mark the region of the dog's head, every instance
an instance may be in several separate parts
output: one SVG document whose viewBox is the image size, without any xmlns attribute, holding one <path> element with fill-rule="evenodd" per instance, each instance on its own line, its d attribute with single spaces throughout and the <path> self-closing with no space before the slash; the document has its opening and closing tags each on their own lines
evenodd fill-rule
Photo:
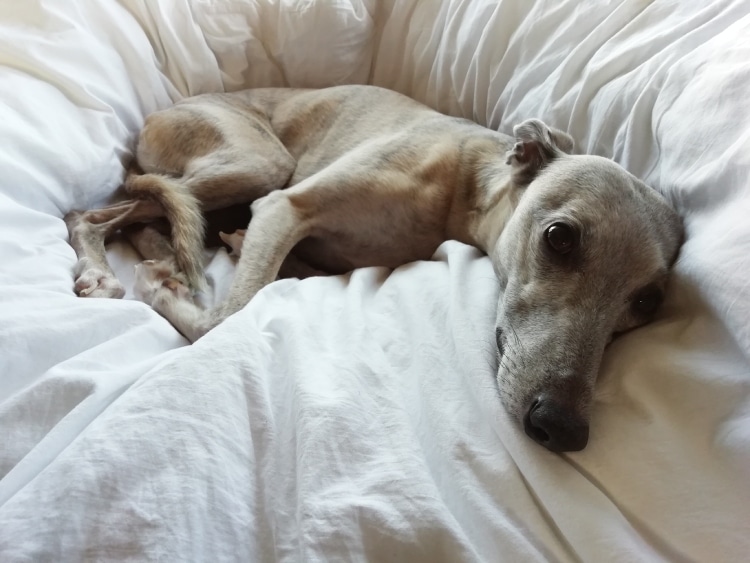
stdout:
<svg viewBox="0 0 750 563">
<path fill-rule="evenodd" d="M 573 139 L 533 119 L 514 128 L 516 143 L 507 156 L 518 204 L 491 254 L 502 288 L 497 314 L 496 337 L 500 355 L 498 382 L 503 403 L 533 439 L 553 451 L 578 451 L 587 445 L 593 389 L 605 347 L 614 336 L 651 321 L 663 298 L 669 269 L 674 261 L 683 235 L 679 217 L 661 196 L 613 162 L 597 156 L 571 155 Z"/>
</svg>

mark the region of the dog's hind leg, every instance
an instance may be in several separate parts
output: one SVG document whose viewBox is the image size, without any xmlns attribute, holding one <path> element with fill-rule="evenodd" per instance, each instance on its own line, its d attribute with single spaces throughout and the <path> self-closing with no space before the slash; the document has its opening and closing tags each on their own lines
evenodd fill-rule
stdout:
<svg viewBox="0 0 750 563">
<path fill-rule="evenodd" d="M 135 222 L 148 221 L 163 216 L 163 210 L 158 203 L 148 200 L 131 200 L 99 209 L 82 212 L 72 212 L 66 215 L 64 219 L 68 228 L 71 245 L 77 254 L 78 260 L 74 270 L 75 281 L 74 290 L 79 297 L 97 297 L 122 298 L 125 293 L 124 287 L 116 278 L 106 259 L 105 240 L 118 230 Z"/>
<path fill-rule="evenodd" d="M 123 231 L 128 240 L 145 260 L 160 260 L 176 265 L 174 249 L 169 239 L 169 224 L 160 220 L 153 223 L 127 226 Z"/>
<path fill-rule="evenodd" d="M 155 292 L 163 286 L 174 292 L 176 296 L 185 299 L 192 299 L 192 294 L 187 276 L 179 268 L 173 246 L 168 236 L 169 226 L 166 221 L 161 220 L 145 225 L 133 225 L 125 228 L 123 232 L 139 253 L 145 259 L 135 266 L 135 276 L 134 293 L 136 298 L 146 303 L 151 303 Z"/>
</svg>

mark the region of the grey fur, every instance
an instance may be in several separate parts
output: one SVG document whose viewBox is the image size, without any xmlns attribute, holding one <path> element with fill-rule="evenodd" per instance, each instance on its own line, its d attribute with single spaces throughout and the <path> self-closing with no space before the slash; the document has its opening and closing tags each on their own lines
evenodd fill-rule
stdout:
<svg viewBox="0 0 750 563">
<path fill-rule="evenodd" d="M 681 241 L 680 219 L 659 195 L 613 162 L 597 156 L 572 155 L 573 139 L 535 119 L 516 125 L 513 139 L 465 120 L 444 116 L 399 94 L 375 87 L 349 86 L 318 90 L 264 89 L 192 98 L 149 118 L 139 141 L 137 161 L 146 174 L 127 180 L 145 185 L 166 174 L 193 195 L 204 211 L 244 201 L 252 205 L 253 217 L 245 236 L 228 238 L 239 257 L 237 273 L 227 301 L 206 312 L 194 303 L 174 265 L 189 265 L 190 282 L 202 270 L 186 241 L 201 231 L 200 218 L 172 209 L 168 217 L 191 223 L 172 231 L 190 235 L 172 243 L 177 259 L 145 262 L 137 271 L 137 293 L 193 341 L 242 307 L 264 286 L 275 279 L 293 248 L 297 257 L 292 271 L 344 271 L 367 265 L 397 266 L 411 260 L 428 259 L 443 240 L 454 239 L 479 247 L 491 257 L 502 291 L 497 307 L 498 383 L 504 405 L 534 439 L 554 451 L 581 449 L 586 444 L 593 388 L 604 348 L 615 333 L 629 330 L 650 320 L 656 294 L 662 293 Z M 79 259 L 76 288 L 79 295 L 121 297 L 122 291 L 104 258 L 103 241 L 114 230 L 166 214 L 149 200 L 138 199 L 99 210 L 71 214 L 66 218 Z M 166 248 L 146 236 L 144 248 Z M 179 206 L 180 198 L 171 198 L 170 205 Z"/>
</svg>

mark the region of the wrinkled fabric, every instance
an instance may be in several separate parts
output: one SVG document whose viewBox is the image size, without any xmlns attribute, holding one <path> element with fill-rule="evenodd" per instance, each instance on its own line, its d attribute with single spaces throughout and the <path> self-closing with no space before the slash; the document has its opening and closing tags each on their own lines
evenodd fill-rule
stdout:
<svg viewBox="0 0 750 563">
<path fill-rule="evenodd" d="M 750 7 L 746 2 L 580 1 L 257 0 L 85 1 L 26 0 L 0 3 L 0 304 L 0 560 L 7 561 L 564 561 L 742 560 L 750 550 L 750 224 L 744 219 L 750 209 Z M 665 194 L 685 219 L 686 238 L 665 305 L 655 323 L 617 339 L 605 353 L 593 413 L 590 443 L 583 452 L 555 456 L 533 443 L 503 410 L 494 383 L 493 323 L 498 290 L 491 264 L 479 251 L 453 241 L 443 244 L 432 259 L 391 270 L 369 267 L 344 276 L 279 281 L 266 287 L 248 306 L 192 346 L 151 309 L 132 299 L 132 266 L 140 259 L 130 245 L 116 239 L 108 248 L 110 261 L 129 291 L 124 300 L 78 299 L 72 291 L 75 255 L 68 243 L 63 214 L 112 201 L 145 116 L 188 95 L 256 86 L 319 86 L 367 82 L 398 90 L 449 114 L 463 116 L 507 133 L 521 120 L 536 116 L 573 134 L 579 151 L 609 156 Z M 222 249 L 207 253 L 210 303 L 225 294 L 235 266 Z"/>
</svg>

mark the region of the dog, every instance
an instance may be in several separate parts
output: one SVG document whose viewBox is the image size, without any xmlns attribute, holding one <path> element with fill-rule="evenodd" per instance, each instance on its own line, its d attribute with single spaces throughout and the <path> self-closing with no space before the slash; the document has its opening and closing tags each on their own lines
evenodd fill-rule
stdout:
<svg viewBox="0 0 750 563">
<path fill-rule="evenodd" d="M 502 403 L 532 439 L 553 452 L 581 450 L 587 445 L 593 390 L 603 352 L 613 336 L 647 323 L 656 314 L 683 237 L 680 217 L 660 195 L 612 161 L 602 157 L 574 154 L 572 137 L 533 118 L 515 126 L 512 138 L 464 119 L 445 116 L 399 93 L 372 86 L 344 86 L 321 89 L 258 89 L 188 98 L 147 118 L 137 144 L 134 169 L 125 178 L 124 189 L 130 199 L 102 209 L 71 213 L 65 218 L 77 257 L 75 291 L 82 297 L 122 297 L 125 292 L 106 263 L 104 240 L 117 230 L 166 217 L 171 228 L 169 241 L 151 227 L 134 230 L 133 242 L 147 260 L 137 269 L 137 294 L 193 342 L 241 308 L 288 265 L 300 275 L 323 272 L 340 273 L 367 266 L 395 267 L 416 260 L 429 259 L 440 243 L 451 238 L 479 248 L 491 258 L 501 291 L 496 314 L 497 382 Z M 236 204 L 249 204 L 252 215 L 244 238 L 233 239 L 239 255 L 237 271 L 225 302 L 205 311 L 192 300 L 192 291 L 203 287 L 202 241 L 204 213 Z"/>
</svg>

